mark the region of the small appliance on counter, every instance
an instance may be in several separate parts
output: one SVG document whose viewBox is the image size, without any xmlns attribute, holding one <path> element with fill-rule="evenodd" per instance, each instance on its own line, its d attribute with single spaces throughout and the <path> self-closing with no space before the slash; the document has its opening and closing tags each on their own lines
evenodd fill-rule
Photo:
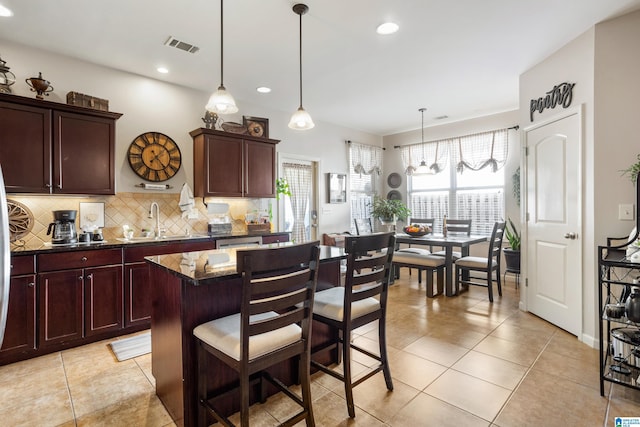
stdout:
<svg viewBox="0 0 640 427">
<path fill-rule="evenodd" d="M 212 236 L 221 235 L 228 235 L 232 233 L 232 226 L 229 214 L 229 205 L 225 203 L 209 203 L 207 206 L 209 216 L 208 227 L 208 235 Z"/>
<path fill-rule="evenodd" d="M 47 230 L 47 235 L 52 235 L 52 244 L 68 244 L 77 242 L 77 234 L 75 222 L 77 214 L 77 210 L 58 210 L 53 212 L 54 222 L 50 223 Z"/>
</svg>

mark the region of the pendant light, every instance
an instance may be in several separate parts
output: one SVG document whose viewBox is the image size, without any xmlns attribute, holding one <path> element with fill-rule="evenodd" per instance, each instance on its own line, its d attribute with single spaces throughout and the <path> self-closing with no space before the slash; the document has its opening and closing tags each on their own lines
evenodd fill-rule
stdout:
<svg viewBox="0 0 640 427">
<path fill-rule="evenodd" d="M 309 9 L 307 5 L 303 4 L 295 4 L 292 9 L 300 17 L 299 22 L 299 68 L 300 102 L 299 108 L 297 110 L 292 116 L 288 125 L 289 128 L 299 130 L 305 130 L 312 129 L 315 125 L 312 120 L 310 115 L 305 111 L 302 105 L 302 15 L 306 13 Z"/>
<path fill-rule="evenodd" d="M 422 160 L 420 164 L 416 169 L 415 173 L 418 174 L 426 174 L 430 172 L 430 169 L 425 160 L 424 143 L 424 111 L 426 111 L 426 107 L 425 109 L 424 107 L 417 110 L 421 112 L 422 116 L 422 133 L 421 137 L 422 147 Z"/>
<path fill-rule="evenodd" d="M 225 89 L 223 82 L 223 0 L 220 0 L 220 52 L 221 60 L 220 58 L 221 70 L 221 82 L 219 87 L 211 96 L 205 108 L 207 111 L 218 114 L 232 114 L 238 111 L 235 101 L 230 93 Z"/>
</svg>

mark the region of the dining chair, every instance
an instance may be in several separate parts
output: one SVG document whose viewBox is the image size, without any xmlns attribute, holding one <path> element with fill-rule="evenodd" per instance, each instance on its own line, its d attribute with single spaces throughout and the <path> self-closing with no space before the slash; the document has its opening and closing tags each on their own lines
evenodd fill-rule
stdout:
<svg viewBox="0 0 640 427">
<path fill-rule="evenodd" d="M 209 414 L 224 426 L 234 426 L 216 407 L 216 401 L 229 396 L 240 396 L 240 418 L 242 427 L 249 426 L 249 407 L 254 385 L 260 383 L 258 401 L 265 402 L 265 379 L 303 408 L 281 425 L 291 426 L 305 419 L 307 426 L 315 426 L 310 393 L 310 334 L 314 296 L 317 282 L 317 272 L 319 257 L 319 241 L 285 247 L 237 250 L 237 270 L 242 276 L 242 294 L 240 311 L 225 317 L 213 320 L 197 326 L 193 332 L 197 340 L 198 364 L 197 390 L 199 403 L 198 426 L 209 426 Z M 229 390 L 218 392 L 208 390 L 207 382 L 210 356 L 214 357 L 237 372 L 240 380 Z M 279 380 L 265 370 L 274 365 L 293 358 L 298 361 L 298 376 L 301 386 L 301 397 L 291 391 Z"/>
<path fill-rule="evenodd" d="M 463 235 L 470 236 L 471 232 L 472 219 L 447 219 L 446 224 L 446 235 Z M 454 261 L 462 257 L 462 253 L 459 251 L 452 251 L 452 258 Z M 440 256 L 444 257 L 446 254 L 446 250 L 434 251 L 432 255 Z"/>
<path fill-rule="evenodd" d="M 495 222 L 489 243 L 487 257 L 466 256 L 459 259 L 455 262 L 455 284 L 456 294 L 460 293 L 460 285 L 466 288 L 470 285 L 483 286 L 488 288 L 489 301 L 493 303 L 493 282 L 496 281 L 499 295 L 502 296 L 500 267 L 501 261 L 501 251 L 505 222 Z M 482 276 L 474 276 L 473 273 L 480 273 Z M 464 278 L 463 275 L 468 276 L 468 278 Z"/>
<path fill-rule="evenodd" d="M 345 285 L 317 292 L 314 300 L 313 319 L 329 326 L 338 331 L 338 341 L 313 349 L 314 355 L 331 350 L 337 350 L 342 360 L 342 372 L 338 372 L 312 359 L 312 364 L 320 370 L 343 382 L 349 417 L 356 417 L 353 396 L 353 388 L 379 372 L 383 372 L 387 389 L 391 391 L 393 387 L 386 347 L 386 328 L 387 296 L 390 278 L 392 256 L 395 248 L 395 237 L 393 233 L 376 233 L 371 235 L 355 236 L 347 236 L 345 240 L 345 251 L 347 255 L 347 269 Z M 378 355 L 361 347 L 351 341 L 352 331 L 361 326 L 377 321 L 379 348 Z M 353 379 L 351 364 L 352 349 L 362 353 L 380 362 L 375 368 L 356 380 Z"/>
<path fill-rule="evenodd" d="M 373 224 L 371 218 L 354 218 L 355 229 L 356 231 L 356 235 L 366 234 L 370 234 L 373 233 Z"/>
</svg>

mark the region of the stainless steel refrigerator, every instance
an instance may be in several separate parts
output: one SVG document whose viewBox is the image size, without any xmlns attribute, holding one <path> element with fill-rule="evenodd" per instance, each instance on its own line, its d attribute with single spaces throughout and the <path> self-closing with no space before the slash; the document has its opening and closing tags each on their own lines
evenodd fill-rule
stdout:
<svg viewBox="0 0 640 427">
<path fill-rule="evenodd" d="M 9 246 L 10 242 L 9 227 L 8 211 L 6 195 L 1 166 L 0 168 L 0 347 L 2 346 L 6 325 L 9 298 L 10 276 L 10 250 Z"/>
</svg>

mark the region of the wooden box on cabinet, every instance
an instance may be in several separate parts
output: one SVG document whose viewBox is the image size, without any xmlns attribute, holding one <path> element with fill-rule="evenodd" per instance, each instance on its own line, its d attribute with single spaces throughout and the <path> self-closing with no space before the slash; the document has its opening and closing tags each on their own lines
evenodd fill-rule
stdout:
<svg viewBox="0 0 640 427">
<path fill-rule="evenodd" d="M 6 190 L 10 193 L 81 194 L 115 194 L 115 121 L 122 115 L 118 113 L 106 112 L 8 94 L 0 94 L 0 164 L 3 170 Z"/>
<path fill-rule="evenodd" d="M 194 196 L 199 197 L 275 197 L 276 166 L 275 161 L 277 140 L 240 135 L 214 130 L 202 128 L 189 132 L 194 141 Z"/>
</svg>

